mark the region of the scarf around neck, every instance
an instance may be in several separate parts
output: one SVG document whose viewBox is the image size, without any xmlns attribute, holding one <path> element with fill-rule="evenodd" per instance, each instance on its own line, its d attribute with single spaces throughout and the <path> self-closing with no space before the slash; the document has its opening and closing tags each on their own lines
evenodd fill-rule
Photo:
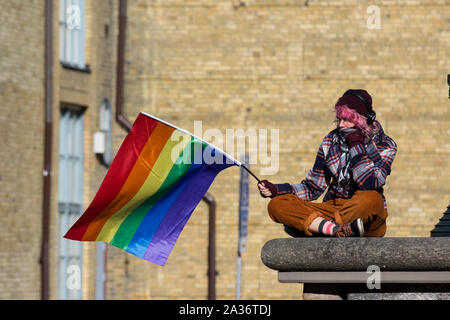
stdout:
<svg viewBox="0 0 450 320">
<path fill-rule="evenodd" d="M 350 182 L 351 178 L 350 173 L 350 162 L 349 149 L 346 141 L 345 136 L 357 130 L 354 126 L 350 128 L 342 129 L 337 128 L 334 135 L 333 140 L 333 144 L 338 144 L 341 150 L 341 155 L 339 160 L 338 179 L 337 183 L 338 187 L 342 187 L 346 189 L 350 188 Z"/>
<path fill-rule="evenodd" d="M 334 130 L 334 134 L 333 138 L 332 143 L 338 145 L 341 151 L 341 155 L 339 160 L 338 173 L 337 186 L 348 190 L 350 189 L 351 181 L 350 158 L 349 153 L 349 149 L 346 141 L 345 136 L 357 130 L 356 126 L 351 128 L 341 129 L 337 128 Z M 366 137 L 365 143 L 366 145 L 371 141 L 377 145 L 384 133 L 383 129 L 381 125 L 378 121 L 374 121 L 374 122 L 371 128 L 371 133 L 370 137 Z"/>
</svg>

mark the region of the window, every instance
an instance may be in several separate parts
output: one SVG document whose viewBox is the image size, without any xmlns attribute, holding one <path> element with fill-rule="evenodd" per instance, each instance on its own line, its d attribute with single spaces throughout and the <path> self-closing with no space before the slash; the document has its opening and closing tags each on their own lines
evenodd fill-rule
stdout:
<svg viewBox="0 0 450 320">
<path fill-rule="evenodd" d="M 104 151 L 101 155 L 99 153 L 101 163 L 107 167 L 111 164 L 112 159 L 111 144 L 112 113 L 111 106 L 108 99 L 104 98 L 100 106 L 99 115 L 99 128 L 102 135 L 105 146 Z M 106 265 L 106 244 L 103 242 L 97 242 L 97 258 L 96 281 L 96 299 L 101 300 L 105 299 Z"/>
<path fill-rule="evenodd" d="M 82 255 L 82 246 L 80 242 L 69 240 L 62 237 L 65 233 L 81 215 L 83 210 L 83 176 L 84 172 L 83 165 L 84 125 L 83 110 L 63 107 L 61 110 L 59 129 L 59 163 L 58 184 L 59 238 L 58 281 L 58 299 L 81 299 L 82 295 L 81 285 Z"/>
<path fill-rule="evenodd" d="M 85 0 L 60 0 L 60 59 L 63 65 L 80 69 L 86 69 L 85 58 Z"/>
</svg>

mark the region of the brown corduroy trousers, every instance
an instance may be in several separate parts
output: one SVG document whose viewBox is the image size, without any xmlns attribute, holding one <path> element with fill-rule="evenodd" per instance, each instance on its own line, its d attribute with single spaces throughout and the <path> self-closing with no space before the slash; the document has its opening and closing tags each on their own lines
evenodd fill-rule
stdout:
<svg viewBox="0 0 450 320">
<path fill-rule="evenodd" d="M 334 219 L 335 223 L 340 224 L 348 223 L 359 218 L 363 220 L 366 237 L 383 237 L 386 231 L 386 219 L 388 214 L 384 207 L 384 202 L 382 196 L 376 191 L 365 191 L 357 190 L 351 198 L 347 199 L 340 198 L 320 203 L 316 203 L 303 200 L 292 194 L 284 195 L 272 198 L 268 205 L 268 209 L 269 215 L 273 221 L 293 227 L 302 231 L 307 235 L 311 236 L 313 234 L 308 229 L 312 221 L 318 217 L 321 217 L 329 221 Z"/>
</svg>

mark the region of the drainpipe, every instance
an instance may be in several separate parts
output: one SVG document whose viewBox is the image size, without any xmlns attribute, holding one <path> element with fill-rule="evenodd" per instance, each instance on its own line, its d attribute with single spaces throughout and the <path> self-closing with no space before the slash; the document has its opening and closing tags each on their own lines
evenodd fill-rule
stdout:
<svg viewBox="0 0 450 320">
<path fill-rule="evenodd" d="M 216 208 L 216 203 L 213 197 L 207 192 L 202 199 L 208 204 L 209 208 L 209 217 L 208 240 L 208 300 L 216 300 L 216 288 L 215 284 L 216 274 L 216 242 L 215 244 L 216 236 L 215 222 Z"/>
<path fill-rule="evenodd" d="M 125 49 L 126 35 L 127 11 L 127 0 L 120 0 L 119 5 L 119 22 L 117 72 L 116 93 L 116 121 L 125 129 L 130 132 L 132 125 L 123 113 L 123 94 Z M 208 300 L 215 300 L 216 298 L 215 280 L 216 274 L 216 254 L 215 237 L 216 239 L 215 223 L 216 203 L 213 197 L 207 192 L 201 200 L 205 201 L 209 208 L 209 220 L 208 243 Z M 128 258 L 125 263 L 128 264 Z"/>
<path fill-rule="evenodd" d="M 120 0 L 119 5 L 119 23 L 118 46 L 117 79 L 116 86 L 116 121 L 125 129 L 130 132 L 132 125 L 124 115 L 123 112 L 123 95 L 124 71 L 125 49 L 126 32 L 127 16 L 127 0 Z"/>
<path fill-rule="evenodd" d="M 46 0 L 45 3 L 45 116 L 45 121 L 44 126 L 45 130 L 44 147 L 43 189 L 42 232 L 41 252 L 40 256 L 41 272 L 41 300 L 49 300 L 49 235 L 50 213 L 51 196 L 52 148 L 52 117 L 53 89 L 52 85 L 53 69 L 53 47 L 52 43 L 53 35 L 52 31 L 53 13 L 52 0 Z"/>
</svg>

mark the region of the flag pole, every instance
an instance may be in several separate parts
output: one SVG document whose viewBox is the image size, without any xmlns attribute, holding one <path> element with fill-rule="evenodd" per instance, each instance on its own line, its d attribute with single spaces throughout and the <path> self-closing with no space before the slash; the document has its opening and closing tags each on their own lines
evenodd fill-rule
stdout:
<svg viewBox="0 0 450 320">
<path fill-rule="evenodd" d="M 245 165 L 241 163 L 241 166 L 253 176 L 258 182 L 259 183 L 261 183 L 261 181 L 248 169 Z"/>
<path fill-rule="evenodd" d="M 253 176 L 258 182 L 259 183 L 261 183 L 261 181 L 243 164 L 239 161 L 235 159 L 221 149 L 207 142 L 193 134 L 185 130 L 165 121 L 156 117 L 145 112 L 141 111 L 140 113 L 146 116 L 154 119 L 163 123 L 180 131 L 187 134 L 192 136 L 197 139 L 210 145 L 217 149 L 234 162 L 236 165 L 241 166 Z"/>
<path fill-rule="evenodd" d="M 211 146 L 221 152 L 235 164 L 239 166 L 241 165 L 241 162 L 237 160 L 232 157 L 227 153 L 220 148 L 217 147 L 212 144 L 193 134 L 183 129 L 163 120 L 155 116 L 149 114 L 145 112 L 141 111 L 140 113 L 146 116 L 156 120 L 169 126 L 180 131 L 193 137 L 198 140 L 203 142 Z"/>
</svg>

